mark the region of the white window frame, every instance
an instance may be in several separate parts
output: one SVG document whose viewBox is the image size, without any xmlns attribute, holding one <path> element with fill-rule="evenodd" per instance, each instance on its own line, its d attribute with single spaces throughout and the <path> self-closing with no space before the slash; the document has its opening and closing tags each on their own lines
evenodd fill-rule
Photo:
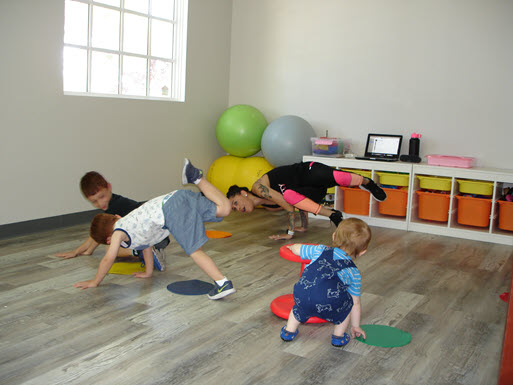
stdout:
<svg viewBox="0 0 513 385">
<path fill-rule="evenodd" d="M 63 47 L 79 48 L 87 51 L 87 79 L 86 92 L 81 92 L 63 91 L 65 95 L 73 95 L 118 98 L 153 100 L 160 100 L 185 102 L 186 61 L 187 31 L 188 0 L 174 0 L 174 12 L 175 18 L 171 21 L 174 26 L 172 57 L 171 59 L 151 56 L 151 20 L 161 20 L 168 21 L 170 20 L 160 18 L 130 10 L 124 8 L 124 0 L 120 0 L 120 7 L 116 7 L 90 0 L 71 0 L 76 2 L 88 5 L 88 24 L 87 45 L 70 44 L 64 43 Z M 119 40 L 120 38 L 119 50 L 96 48 L 92 46 L 92 5 L 120 11 L 120 17 Z M 110 53 L 118 55 L 118 94 L 109 93 L 107 94 L 91 92 L 91 60 L 93 52 L 99 52 Z M 124 36 L 123 25 L 123 17 L 124 13 L 128 13 L 148 18 L 148 34 L 147 55 L 135 54 L 131 52 L 125 52 L 121 49 Z M 124 54 L 137 57 L 145 58 L 147 62 L 146 71 L 146 96 L 138 95 L 130 95 L 122 94 L 122 58 Z M 166 62 L 171 63 L 171 88 L 168 96 L 150 96 L 149 93 L 149 65 L 151 59 L 155 59 Z M 152 0 L 148 0 L 150 9 Z"/>
</svg>

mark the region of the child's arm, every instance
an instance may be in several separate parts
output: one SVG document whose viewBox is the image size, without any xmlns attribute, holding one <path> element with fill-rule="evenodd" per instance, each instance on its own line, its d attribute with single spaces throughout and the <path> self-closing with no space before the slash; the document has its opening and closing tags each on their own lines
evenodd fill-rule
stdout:
<svg viewBox="0 0 513 385">
<path fill-rule="evenodd" d="M 90 288 L 97 287 L 108 273 L 113 264 L 115 260 L 122 241 L 125 240 L 126 234 L 120 231 L 115 231 L 111 238 L 110 244 L 105 255 L 100 262 L 95 278 L 91 280 L 79 282 L 74 284 L 74 287 L 85 289 Z"/>
<path fill-rule="evenodd" d="M 300 254 L 301 244 L 292 244 L 287 246 L 291 251 L 294 254 L 298 256 L 300 256 Z"/>
<path fill-rule="evenodd" d="M 143 254 L 145 265 L 145 271 L 143 272 L 136 272 L 132 274 L 134 277 L 143 278 L 151 278 L 154 267 L 153 254 L 152 247 L 150 247 L 143 250 Z"/>
<path fill-rule="evenodd" d="M 292 244 L 287 246 L 291 252 L 299 257 L 306 262 L 311 263 L 311 261 L 315 261 L 321 254 L 325 246 L 321 245 L 304 244 L 300 243 L 295 243 L 297 244 Z"/>
<path fill-rule="evenodd" d="M 78 247 L 74 250 L 69 252 L 59 253 L 55 256 L 60 257 L 66 259 L 74 258 L 78 256 L 79 255 L 91 255 L 98 246 L 98 243 L 94 241 L 91 237 L 87 237 L 89 238 L 85 241 Z"/>
<path fill-rule="evenodd" d="M 354 338 L 356 333 L 356 336 L 363 336 L 364 339 L 366 339 L 366 335 L 362 328 L 360 327 L 361 311 L 360 297 L 358 296 L 351 295 L 353 302 L 353 307 L 350 314 L 351 318 L 351 330 L 350 328 L 351 337 Z"/>
</svg>

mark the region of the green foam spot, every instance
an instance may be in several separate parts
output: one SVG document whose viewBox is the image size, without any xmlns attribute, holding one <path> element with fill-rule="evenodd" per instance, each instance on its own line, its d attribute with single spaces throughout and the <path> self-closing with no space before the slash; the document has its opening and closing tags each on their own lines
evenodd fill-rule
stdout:
<svg viewBox="0 0 513 385">
<path fill-rule="evenodd" d="M 412 338 L 411 334 L 400 329 L 384 325 L 361 325 L 361 328 L 365 331 L 367 339 L 363 339 L 363 336 L 355 337 L 355 339 L 363 343 L 374 346 L 391 348 L 392 347 L 398 347 L 406 345 L 410 342 Z"/>
</svg>

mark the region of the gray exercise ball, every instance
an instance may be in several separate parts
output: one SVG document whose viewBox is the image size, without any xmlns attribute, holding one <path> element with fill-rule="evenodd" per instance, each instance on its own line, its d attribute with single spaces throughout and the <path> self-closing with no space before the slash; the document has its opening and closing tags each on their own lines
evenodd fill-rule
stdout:
<svg viewBox="0 0 513 385">
<path fill-rule="evenodd" d="M 303 155 L 311 155 L 312 151 L 311 138 L 316 136 L 314 129 L 307 121 L 300 117 L 292 115 L 285 115 L 271 122 L 265 130 L 262 137 L 261 148 L 263 154 L 266 159 L 272 166 L 276 167 L 301 162 Z"/>
</svg>

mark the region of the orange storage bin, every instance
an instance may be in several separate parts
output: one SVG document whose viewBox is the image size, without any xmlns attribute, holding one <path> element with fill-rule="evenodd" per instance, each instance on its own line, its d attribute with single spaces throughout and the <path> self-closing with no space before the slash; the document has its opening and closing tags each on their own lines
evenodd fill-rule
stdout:
<svg viewBox="0 0 513 385">
<path fill-rule="evenodd" d="M 458 202 L 458 209 L 457 222 L 460 224 L 481 227 L 489 227 L 491 210 L 491 199 L 478 198 L 474 197 L 469 197 L 460 195 L 456 195 Z"/>
<path fill-rule="evenodd" d="M 448 222 L 450 200 L 450 194 L 445 194 L 429 192 L 419 190 L 415 191 L 418 196 L 418 216 L 422 219 L 443 222 Z"/>
<path fill-rule="evenodd" d="M 357 187 L 340 187 L 341 190 L 343 190 L 343 210 L 345 213 L 357 215 L 369 215 L 369 207 L 370 193 Z"/>
<path fill-rule="evenodd" d="M 383 188 L 387 194 L 387 199 L 383 202 L 379 202 L 378 209 L 380 214 L 404 217 L 406 216 L 407 210 L 408 189 L 399 189 Z"/>
<path fill-rule="evenodd" d="M 499 219 L 498 228 L 505 230 L 513 231 L 513 202 L 499 200 Z"/>
</svg>

